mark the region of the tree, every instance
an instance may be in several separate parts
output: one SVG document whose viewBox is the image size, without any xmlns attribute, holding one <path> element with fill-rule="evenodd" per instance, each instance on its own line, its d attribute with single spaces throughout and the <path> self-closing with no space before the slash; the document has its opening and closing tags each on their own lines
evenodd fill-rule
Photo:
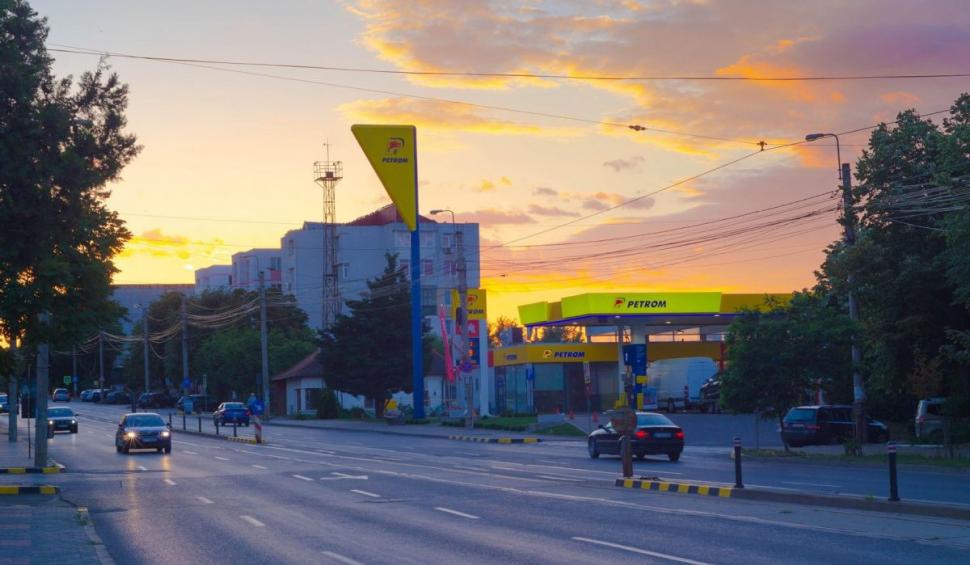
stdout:
<svg viewBox="0 0 970 565">
<path fill-rule="evenodd" d="M 8 343 L 19 342 L 29 349 L 43 341 L 70 345 L 118 318 L 124 311 L 111 300 L 110 278 L 116 271 L 112 259 L 130 236 L 121 219 L 104 205 L 110 192 L 105 186 L 118 179 L 122 169 L 139 151 L 134 135 L 125 133 L 128 88 L 104 65 L 82 75 L 75 86 L 72 78 L 55 79 L 51 71 L 52 60 L 44 46 L 47 35 L 46 21 L 38 16 L 24 0 L 7 0 L 0 9 L 0 213 L 0 332 Z M 40 324 L 39 314 L 49 313 L 49 323 Z"/>
<path fill-rule="evenodd" d="M 359 299 L 345 301 L 351 314 L 338 316 L 333 326 L 321 332 L 321 358 L 327 387 L 353 394 L 364 395 L 374 400 L 376 415 L 382 418 L 384 403 L 393 391 L 412 391 L 411 320 L 409 294 L 410 283 L 405 273 L 399 268 L 396 254 L 386 254 L 386 267 L 382 274 L 366 282 L 368 288 Z M 423 353 L 426 359 L 430 359 L 432 340 L 425 323 L 423 329 Z"/>
<path fill-rule="evenodd" d="M 575 326 L 551 326 L 543 328 L 539 342 L 558 343 L 578 343 L 583 341 L 583 332 L 582 328 Z"/>
<path fill-rule="evenodd" d="M 850 344 L 856 328 L 839 305 L 816 293 L 802 292 L 794 294 L 790 303 L 767 305 L 766 311 L 746 310 L 731 323 L 727 338 L 727 367 L 722 377 L 719 401 L 724 408 L 745 413 L 755 412 L 766 418 L 781 420 L 790 408 L 806 401 L 813 389 L 820 388 L 839 400 L 845 400 L 850 393 L 851 375 Z"/>
<path fill-rule="evenodd" d="M 489 346 L 493 348 L 499 347 L 503 344 L 502 336 L 503 332 L 510 331 L 524 331 L 515 319 L 503 316 L 501 316 L 493 323 L 488 323 Z"/>
</svg>

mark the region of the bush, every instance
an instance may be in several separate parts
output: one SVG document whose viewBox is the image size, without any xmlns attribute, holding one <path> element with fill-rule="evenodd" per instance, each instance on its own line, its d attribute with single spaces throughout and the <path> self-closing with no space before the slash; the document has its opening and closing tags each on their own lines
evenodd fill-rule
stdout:
<svg viewBox="0 0 970 565">
<path fill-rule="evenodd" d="M 349 410 L 340 410 L 340 417 L 346 419 L 363 419 L 366 417 L 366 413 L 363 408 L 358 407 L 354 407 Z"/>
<path fill-rule="evenodd" d="M 329 388 L 324 388 L 318 398 L 316 407 L 317 411 L 317 418 L 322 419 L 334 419 L 340 417 L 340 406 L 335 392 Z"/>
</svg>

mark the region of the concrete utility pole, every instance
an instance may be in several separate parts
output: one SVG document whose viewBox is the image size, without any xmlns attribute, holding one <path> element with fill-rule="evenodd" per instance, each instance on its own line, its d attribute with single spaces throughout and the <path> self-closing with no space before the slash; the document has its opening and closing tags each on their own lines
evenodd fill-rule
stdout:
<svg viewBox="0 0 970 565">
<path fill-rule="evenodd" d="M 850 164 L 841 162 L 840 142 L 838 135 L 833 133 L 815 133 L 806 135 L 805 140 L 811 142 L 826 137 L 835 138 L 843 202 L 843 214 L 844 240 L 846 248 L 851 248 L 855 243 L 855 218 L 851 188 L 851 171 Z M 853 367 L 853 406 L 855 455 L 862 455 L 866 436 L 866 429 L 864 408 L 865 394 L 864 384 L 859 369 L 861 361 L 861 352 L 857 339 L 853 339 L 851 346 L 851 355 Z M 859 319 L 859 311 L 855 293 L 855 274 L 851 271 L 847 274 L 848 304 L 850 319 L 857 323 Z"/>
<path fill-rule="evenodd" d="M 104 367 L 103 344 L 103 331 L 99 329 L 98 336 L 98 344 L 99 366 L 99 402 L 104 402 Z"/>
<path fill-rule="evenodd" d="M 182 369 L 183 383 L 189 380 L 188 339 L 187 306 L 187 297 L 183 294 L 181 305 L 181 312 L 182 334 L 181 338 L 182 356 Z"/>
<path fill-rule="evenodd" d="M 77 355 L 76 346 L 72 346 L 72 372 L 71 376 L 73 387 L 73 396 L 77 399 L 77 387 L 79 378 L 77 373 Z"/>
<path fill-rule="evenodd" d="M 150 359 L 149 350 L 150 346 L 149 335 L 149 325 L 148 310 L 146 306 L 143 310 L 143 341 L 144 383 L 144 392 L 150 392 L 150 372 L 149 363 Z"/>
<path fill-rule="evenodd" d="M 269 390 L 270 384 L 269 380 L 268 351 L 267 307 L 267 302 L 264 281 L 265 276 L 263 271 L 259 271 L 259 278 L 260 318 L 260 337 L 261 359 L 261 376 L 262 400 L 264 405 L 264 409 L 268 414 L 270 403 L 270 397 Z"/>
<path fill-rule="evenodd" d="M 8 441 L 14 443 L 18 441 L 17 430 L 19 405 L 18 398 L 18 357 L 17 342 L 16 338 L 11 338 L 10 342 L 11 346 L 11 352 L 14 362 L 14 367 L 10 379 L 8 393 L 8 406 L 9 410 L 8 419 Z"/>
<path fill-rule="evenodd" d="M 48 344 L 45 342 L 38 345 L 37 355 L 36 394 L 35 404 L 36 408 L 35 423 L 35 430 L 36 442 L 34 454 L 34 467 L 47 467 L 48 445 L 48 434 L 47 399 L 49 387 L 49 355 Z M 48 318 L 46 314 L 40 314 L 40 321 L 45 327 Z"/>
</svg>

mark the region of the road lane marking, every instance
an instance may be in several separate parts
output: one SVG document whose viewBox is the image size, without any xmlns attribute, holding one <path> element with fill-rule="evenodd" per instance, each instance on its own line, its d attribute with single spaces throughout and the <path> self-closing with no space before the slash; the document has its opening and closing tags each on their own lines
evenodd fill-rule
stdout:
<svg viewBox="0 0 970 565">
<path fill-rule="evenodd" d="M 347 565 L 364 565 L 360 562 L 330 551 L 322 551 L 322 554 L 327 556 L 334 560 Z"/>
<path fill-rule="evenodd" d="M 252 467 L 263 470 L 268 470 L 268 468 L 264 466 L 255 464 L 253 464 Z"/>
<path fill-rule="evenodd" d="M 795 485 L 812 486 L 834 488 L 839 488 L 840 485 L 836 485 L 819 483 L 804 482 L 788 481 L 780 481 L 781 483 L 786 484 Z"/>
<path fill-rule="evenodd" d="M 313 479 L 312 478 L 297 474 L 293 474 L 292 477 L 302 480 L 307 481 L 313 481 Z"/>
<path fill-rule="evenodd" d="M 693 565 L 712 565 L 708 563 L 656 552 L 594 539 L 573 536 L 571 539 L 577 541 L 609 547 L 652 557 Z"/>
<path fill-rule="evenodd" d="M 177 483 L 167 478 L 163 480 L 168 484 L 172 486 L 175 486 Z"/>
<path fill-rule="evenodd" d="M 229 461 L 230 459 L 218 456 L 213 457 L 218 460 L 225 461 Z"/>
<path fill-rule="evenodd" d="M 612 476 L 616 476 L 616 472 L 609 472 L 590 469 L 585 469 L 569 467 L 550 465 L 542 465 L 528 464 L 525 466 L 531 467 L 548 468 L 555 469 L 576 471 L 588 473 L 592 473 L 603 474 Z"/>
<path fill-rule="evenodd" d="M 366 491 L 354 489 L 351 489 L 350 492 L 352 492 L 366 496 L 376 498 L 380 497 L 381 495 L 373 493 Z"/>
<path fill-rule="evenodd" d="M 198 453 L 193 451 L 185 450 L 183 450 L 183 453 L 190 455 L 197 455 Z"/>
<path fill-rule="evenodd" d="M 537 477 L 542 478 L 553 480 L 561 481 L 576 482 L 582 482 L 583 479 L 571 478 L 563 477 L 559 476 L 543 475 L 537 475 Z"/>
<path fill-rule="evenodd" d="M 241 518 L 254 526 L 259 527 L 264 527 L 265 524 L 254 518 L 250 516 L 246 515 L 240 515 L 240 519 Z"/>
<path fill-rule="evenodd" d="M 334 475 L 334 478 L 343 479 L 350 479 L 367 480 L 369 476 L 365 475 L 353 475 L 337 472 L 331 472 L 332 475 Z"/>
<path fill-rule="evenodd" d="M 466 518 L 471 519 L 479 519 L 479 517 L 474 515 L 469 514 L 443 507 L 434 507 L 435 510 Z"/>
<path fill-rule="evenodd" d="M 141 465 L 140 464 L 137 468 L 142 471 L 146 471 L 149 470 L 145 467 Z"/>
<path fill-rule="evenodd" d="M 206 504 L 213 504 L 215 503 L 211 500 L 203 496 L 197 496 L 196 498 L 202 502 Z"/>
</svg>

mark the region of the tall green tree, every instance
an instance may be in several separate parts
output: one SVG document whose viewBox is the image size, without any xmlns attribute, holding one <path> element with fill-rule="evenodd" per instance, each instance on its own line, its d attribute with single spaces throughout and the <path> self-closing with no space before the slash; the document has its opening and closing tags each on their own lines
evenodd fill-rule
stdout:
<svg viewBox="0 0 970 565">
<path fill-rule="evenodd" d="M 350 314 L 339 316 L 332 327 L 321 333 L 321 358 L 327 387 L 357 395 L 363 395 L 374 400 L 377 417 L 382 417 L 385 400 L 395 391 L 412 391 L 412 358 L 411 343 L 410 282 L 404 272 L 399 268 L 396 254 L 387 254 L 384 273 L 366 282 L 368 289 L 360 299 L 345 301 Z M 424 323 L 423 332 L 424 359 L 430 359 L 433 341 Z M 426 370 L 431 363 L 425 363 Z"/>
<path fill-rule="evenodd" d="M 0 331 L 8 344 L 16 340 L 31 349 L 41 341 L 68 344 L 117 319 L 124 311 L 111 300 L 110 278 L 116 271 L 112 259 L 130 236 L 121 219 L 104 205 L 110 192 L 107 187 L 140 150 L 134 136 L 125 132 L 128 88 L 103 65 L 82 75 L 76 83 L 71 77 L 56 79 L 51 70 L 52 60 L 44 46 L 48 31 L 45 19 L 39 17 L 24 0 L 0 1 L 0 227 Z M 40 313 L 48 313 L 50 322 L 42 325 L 38 320 Z"/>
</svg>

